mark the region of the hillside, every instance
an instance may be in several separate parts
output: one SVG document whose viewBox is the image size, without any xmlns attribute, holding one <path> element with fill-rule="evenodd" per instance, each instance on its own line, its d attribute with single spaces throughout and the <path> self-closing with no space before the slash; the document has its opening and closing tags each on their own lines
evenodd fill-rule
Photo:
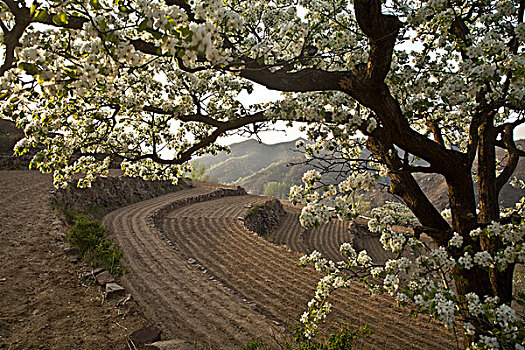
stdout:
<svg viewBox="0 0 525 350">
<path fill-rule="evenodd" d="M 207 170 L 206 175 L 209 175 L 211 181 L 227 184 L 231 184 L 241 179 L 249 176 L 275 163 L 281 162 L 299 156 L 295 149 L 295 141 L 285 142 L 272 145 L 263 144 L 251 139 L 236 144 L 230 145 L 231 153 L 222 152 L 215 156 L 207 156 L 197 159 L 195 163 L 204 165 Z"/>
<path fill-rule="evenodd" d="M 231 153 L 222 152 L 215 157 L 209 156 L 198 159 L 196 163 L 205 165 L 210 181 L 219 183 L 237 185 L 243 187 L 251 194 L 264 194 L 264 186 L 270 182 L 284 182 L 291 184 L 300 185 L 303 174 L 313 167 L 305 164 L 291 165 L 300 163 L 304 160 L 303 156 L 295 151 L 295 141 L 288 142 L 272 145 L 263 144 L 253 140 L 248 140 L 243 142 L 231 145 Z M 447 187 L 441 175 L 431 174 L 415 174 L 416 179 L 431 201 L 441 210 L 448 206 Z M 525 191 L 514 188 L 507 184 L 503 189 L 500 195 L 500 205 L 507 207 L 512 205 L 524 195 Z M 373 207 L 396 199 L 383 188 L 366 194 L 364 200 L 370 202 Z M 514 175 L 520 179 L 525 179 L 525 162 L 521 159 Z M 498 149 L 497 155 L 500 160 L 504 157 L 503 149 Z M 336 179 L 332 178 L 328 182 L 337 183 Z M 521 140 L 520 145 L 525 143 Z"/>
</svg>

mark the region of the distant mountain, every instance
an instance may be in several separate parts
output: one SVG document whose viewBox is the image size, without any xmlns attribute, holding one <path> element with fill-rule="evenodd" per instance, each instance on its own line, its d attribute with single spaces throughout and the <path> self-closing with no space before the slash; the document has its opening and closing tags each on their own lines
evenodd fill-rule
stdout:
<svg viewBox="0 0 525 350">
<path fill-rule="evenodd" d="M 303 158 L 296 151 L 295 145 L 296 141 L 292 141 L 269 145 L 252 139 L 242 142 L 230 145 L 231 153 L 221 152 L 215 156 L 206 156 L 193 161 L 199 165 L 204 165 L 207 169 L 206 173 L 209 177 L 211 181 L 227 184 L 232 184 L 252 175 L 269 166 L 275 163 L 283 163 L 298 157 Z"/>
<path fill-rule="evenodd" d="M 304 173 L 313 167 L 299 163 L 304 162 L 304 156 L 300 155 L 275 162 L 260 170 L 245 177 L 239 178 L 231 184 L 240 186 L 246 189 L 249 193 L 258 194 L 263 194 L 265 185 L 270 182 L 284 182 L 290 184 L 301 184 L 301 179 Z"/>
<path fill-rule="evenodd" d="M 211 181 L 221 183 L 241 186 L 253 194 L 263 194 L 265 185 L 270 182 L 284 182 L 288 184 L 300 185 L 303 174 L 314 167 L 309 165 L 301 164 L 304 160 L 303 156 L 295 151 L 295 141 L 287 142 L 271 145 L 260 143 L 255 140 L 248 140 L 243 142 L 231 145 L 231 153 L 222 152 L 216 156 L 208 156 L 198 159 L 196 163 L 204 165 L 207 169 L 206 173 Z M 430 200 L 441 210 L 448 206 L 447 187 L 442 176 L 434 174 L 416 174 L 415 177 Z M 514 188 L 507 184 L 500 193 L 500 205 L 508 207 L 525 195 L 525 191 Z M 364 200 L 370 202 L 373 207 L 396 199 L 383 188 L 365 194 Z M 525 180 L 525 162 L 521 159 L 514 175 L 520 179 Z M 497 154 L 499 159 L 504 158 L 504 152 L 499 148 Z M 337 183 L 336 179 L 332 178 L 328 182 Z M 518 143 L 524 145 L 525 141 L 520 141 Z"/>
</svg>

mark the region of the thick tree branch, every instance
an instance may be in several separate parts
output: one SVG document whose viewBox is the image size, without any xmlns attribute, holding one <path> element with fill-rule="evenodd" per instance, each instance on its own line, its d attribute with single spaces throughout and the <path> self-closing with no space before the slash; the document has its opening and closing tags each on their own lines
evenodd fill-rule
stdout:
<svg viewBox="0 0 525 350">
<path fill-rule="evenodd" d="M 19 2 L 11 0 L 2 0 L 8 7 L 11 12 L 16 16 L 16 15 L 21 9 L 19 5 Z"/>
<path fill-rule="evenodd" d="M 0 20 L 0 27 L 3 33 L 6 34 L 10 31 L 9 30 L 6 25 L 5 25 L 3 21 Z"/>
<path fill-rule="evenodd" d="M 432 132 L 434 137 L 434 141 L 438 143 L 440 145 L 444 147 L 445 147 L 445 145 L 441 130 L 441 128 L 439 126 L 439 122 L 437 121 L 428 121 L 426 125 L 430 128 Z"/>
<path fill-rule="evenodd" d="M 507 182 L 510 178 L 514 172 L 519 162 L 520 152 L 517 148 L 514 141 L 513 134 L 514 129 L 511 125 L 507 125 L 503 134 L 502 141 L 505 147 L 508 151 L 509 157 L 503 171 L 500 174 L 496 179 L 496 185 L 498 194 Z"/>
<path fill-rule="evenodd" d="M 4 1 L 11 11 L 15 18 L 15 24 L 12 29 L 4 34 L 5 56 L 3 64 L 0 67 L 0 76 L 15 66 L 15 48 L 19 45 L 19 41 L 25 30 L 31 22 L 30 14 L 28 9 L 24 7 L 22 8 L 18 7 L 18 3 L 11 0 L 4 0 Z"/>
<path fill-rule="evenodd" d="M 433 228 L 427 232 L 439 245 L 446 246 L 451 234 L 449 225 L 430 201 L 410 173 L 401 171 L 395 171 L 402 168 L 402 163 L 396 153 L 392 152 L 393 144 L 388 134 L 381 128 L 376 128 L 367 141 L 367 147 L 374 155 L 377 159 L 388 166 L 393 171 L 389 171 L 389 176 L 392 182 L 390 189 L 391 194 L 400 196 L 408 207 L 416 216 L 423 226 Z"/>
<path fill-rule="evenodd" d="M 186 150 L 178 154 L 173 159 L 164 159 L 155 154 L 146 154 L 136 157 L 128 157 L 126 158 L 135 161 L 146 159 L 150 159 L 160 164 L 182 164 L 190 160 L 196 152 L 211 145 L 222 135 L 228 131 L 237 129 L 250 124 L 266 121 L 267 118 L 262 111 L 255 114 L 241 118 L 225 122 L 219 126 L 210 134 Z"/>
<path fill-rule="evenodd" d="M 270 89 L 282 91 L 301 92 L 316 91 L 339 90 L 344 83 L 344 79 L 352 79 L 352 72 L 332 72 L 311 68 L 307 68 L 297 72 L 290 73 L 287 68 L 282 68 L 275 71 L 270 70 L 270 67 L 261 64 L 254 60 L 245 58 L 245 68 L 240 72 L 240 76 L 265 86 Z"/>
<path fill-rule="evenodd" d="M 172 6 L 174 5 L 179 7 L 183 9 L 190 20 L 195 22 L 197 23 L 201 23 L 205 21 L 201 20 L 197 20 L 193 11 L 190 5 L 184 0 L 165 0 L 166 4 Z"/>
<path fill-rule="evenodd" d="M 146 106 L 142 109 L 147 112 L 151 112 L 156 114 L 167 115 L 171 115 L 179 120 L 186 122 L 198 122 L 202 123 L 219 128 L 223 127 L 228 123 L 226 122 L 219 121 L 209 116 L 197 114 L 191 115 L 176 116 L 173 112 L 164 110 L 160 108 L 151 106 Z"/>
<path fill-rule="evenodd" d="M 368 37 L 370 46 L 369 55 L 366 71 L 366 77 L 370 84 L 375 84 L 383 82 L 390 69 L 392 58 L 393 49 L 400 29 L 402 24 L 397 17 L 390 15 L 384 15 L 381 11 L 382 1 L 378 0 L 358 0 L 354 2 L 356 18 L 361 30 Z"/>
<path fill-rule="evenodd" d="M 430 166 L 414 166 L 404 165 L 397 171 L 393 171 L 395 172 L 399 172 L 399 173 L 403 172 L 408 173 L 438 173 L 438 169 L 435 168 Z"/>
<path fill-rule="evenodd" d="M 62 23 L 56 24 L 52 19 L 57 15 L 54 13 L 48 13 L 48 15 L 42 18 L 38 19 L 34 19 L 34 22 L 49 25 L 55 27 L 59 27 L 72 29 L 79 30 L 83 29 L 84 24 L 89 21 L 87 18 L 78 16 L 68 16 L 67 23 Z"/>
</svg>

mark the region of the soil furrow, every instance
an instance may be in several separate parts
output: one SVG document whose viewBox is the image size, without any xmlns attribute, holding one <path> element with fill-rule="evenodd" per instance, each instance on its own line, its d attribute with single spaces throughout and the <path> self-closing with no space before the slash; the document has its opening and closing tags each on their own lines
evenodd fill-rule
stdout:
<svg viewBox="0 0 525 350">
<path fill-rule="evenodd" d="M 225 199 L 199 203 L 188 207 L 182 210 L 182 214 L 176 211 L 169 213 L 168 216 L 172 218 L 181 217 L 187 217 L 182 226 L 174 226 L 173 223 L 178 220 L 167 220 L 172 222 L 172 225 L 164 223 L 163 229 L 169 231 L 170 239 L 174 240 L 186 238 L 186 242 L 179 242 L 184 246 L 183 250 L 187 250 L 198 260 L 203 264 L 208 264 L 208 267 L 214 275 L 227 281 L 232 278 L 232 274 L 238 277 L 234 280 L 237 284 L 233 286 L 236 290 L 242 290 L 243 295 L 248 295 L 248 298 L 263 298 L 267 300 L 266 309 L 274 309 L 272 301 L 275 298 L 279 299 L 279 293 L 275 296 L 271 294 L 267 283 L 260 283 L 259 280 L 270 281 L 265 274 L 265 270 L 274 272 L 273 279 L 276 279 L 275 272 L 275 266 L 268 261 L 276 260 L 280 261 L 282 266 L 278 266 L 277 270 L 287 270 L 287 264 L 290 269 L 296 267 L 296 259 L 293 259 L 286 264 L 273 251 L 270 256 L 261 255 L 267 249 L 260 246 L 254 249 L 253 243 L 245 238 L 249 236 L 244 232 L 237 232 L 235 236 L 230 238 L 224 237 L 226 242 L 236 242 L 229 249 L 234 249 L 230 253 L 222 246 L 219 253 L 218 240 L 213 241 L 207 240 L 203 235 L 213 236 L 215 234 L 207 229 L 213 226 L 220 226 L 220 222 L 213 225 L 208 223 L 200 227 L 195 227 L 194 222 L 192 225 L 189 215 L 196 212 L 201 218 L 205 212 L 213 212 L 212 216 L 224 217 L 228 212 L 233 216 L 238 216 L 240 213 L 230 210 L 220 210 L 220 208 L 226 206 L 229 200 Z M 375 314 L 378 322 L 385 315 L 377 315 L 377 305 L 370 303 L 370 298 L 361 295 L 362 291 L 358 290 L 357 293 L 350 293 L 353 298 L 360 296 L 359 304 L 368 306 L 364 318 L 371 319 Z M 393 329 L 387 329 L 388 332 L 380 331 L 381 335 L 389 336 L 397 339 L 401 344 L 406 343 L 408 346 L 414 339 L 414 335 L 407 341 L 403 341 L 404 337 L 410 337 L 413 332 Z M 296 280 L 293 286 L 287 284 L 291 279 L 287 276 L 280 277 L 277 284 L 283 286 L 284 291 L 289 290 L 302 289 L 314 285 L 312 279 L 303 281 L 299 286 Z M 251 271 L 250 274 L 244 275 L 242 269 L 243 264 L 252 264 L 256 261 L 260 262 L 263 261 L 268 263 L 264 270 Z M 302 299 L 299 308 L 303 307 L 310 297 L 301 296 L 294 293 L 285 293 L 280 299 L 296 300 Z M 253 260 L 243 260 L 243 255 L 231 255 L 237 252 L 241 251 L 240 246 Z M 427 342 L 426 339 L 417 339 L 431 346 L 441 346 L 433 342 Z M 352 318 L 353 312 L 343 312 L 346 318 Z M 194 231 L 198 234 L 188 235 L 184 236 L 184 231 Z M 241 262 L 236 265 L 232 264 L 222 265 L 228 261 Z M 389 324 L 395 325 L 395 321 L 398 316 L 388 317 L 393 321 Z M 237 224 L 236 222 L 226 223 L 230 229 Z M 208 251 L 202 247 L 213 247 L 216 252 Z M 273 312 L 283 314 L 282 306 Z M 232 271 L 236 271 L 237 268 L 239 271 L 232 273 L 224 273 L 225 270 Z M 221 257 L 228 257 L 227 261 L 222 263 Z M 216 268 L 212 266 L 226 266 L 222 269 Z M 290 308 L 295 310 L 293 317 L 297 313 L 296 308 Z M 241 208 L 240 204 L 236 204 L 235 207 Z M 252 278 L 253 275 L 258 276 L 258 279 Z M 395 334 L 402 333 L 401 338 Z M 226 202 L 219 205 L 219 201 Z M 197 223 L 204 220 L 195 220 Z M 378 304 L 383 302 L 380 298 Z M 239 240 L 245 240 L 242 244 Z M 210 205 L 210 209 L 205 208 Z M 275 251 L 275 247 L 270 247 Z M 270 285 L 270 288 L 276 288 Z M 283 255 L 284 260 L 287 260 Z"/>
<path fill-rule="evenodd" d="M 221 344 L 228 347 L 241 345 L 251 336 L 255 337 L 260 334 L 263 324 L 266 331 L 269 327 L 261 319 L 260 315 L 254 314 L 236 300 L 234 296 L 229 295 L 200 272 L 188 266 L 187 262 L 180 256 L 176 256 L 173 249 L 169 248 L 167 244 L 159 238 L 157 232 L 150 230 L 145 219 L 150 213 L 168 203 L 170 199 L 164 201 L 154 201 L 127 213 L 121 217 L 117 215 L 111 219 L 113 226 L 118 225 L 125 232 L 135 233 L 121 237 L 127 239 L 127 249 L 134 250 L 136 254 L 131 255 L 135 261 L 130 267 L 132 273 L 126 277 L 126 283 L 134 286 L 147 285 L 146 299 L 141 303 L 154 310 L 152 314 L 157 318 L 166 319 L 166 315 L 170 320 L 166 324 L 176 324 L 167 328 L 168 334 L 177 335 L 187 333 L 186 337 L 202 340 L 207 344 L 214 345 Z M 144 283 L 143 276 L 147 276 L 148 283 Z M 223 305 L 216 301 L 226 299 Z M 144 293 L 138 287 L 135 292 Z M 165 295 L 176 295 L 173 299 Z M 179 329 L 182 323 L 185 329 Z M 227 322 L 235 319 L 235 323 Z M 240 338 L 239 334 L 246 335 Z M 232 307 L 236 312 L 231 311 Z"/>
</svg>

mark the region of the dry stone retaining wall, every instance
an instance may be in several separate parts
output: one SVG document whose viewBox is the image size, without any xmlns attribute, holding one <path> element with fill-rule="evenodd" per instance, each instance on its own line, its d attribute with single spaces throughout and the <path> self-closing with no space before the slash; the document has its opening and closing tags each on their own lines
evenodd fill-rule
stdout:
<svg viewBox="0 0 525 350">
<path fill-rule="evenodd" d="M 160 227 L 160 223 L 157 221 L 164 217 L 170 212 L 178 208 L 194 203 L 207 201 L 228 196 L 239 196 L 247 194 L 245 190 L 240 187 L 234 189 L 230 188 L 219 188 L 211 192 L 203 194 L 174 201 L 163 207 L 156 210 L 147 218 L 148 224 L 152 228 L 156 227 Z M 159 229 L 157 229 L 158 233 L 161 237 L 163 239 L 167 241 L 168 245 L 172 246 L 171 242 L 167 239 L 163 232 Z"/>
<path fill-rule="evenodd" d="M 69 209 L 93 215 L 98 218 L 117 208 L 121 207 L 169 193 L 192 187 L 191 180 L 180 179 L 178 185 L 174 185 L 169 181 L 147 181 L 140 178 L 133 178 L 126 176 L 98 178 L 92 183 L 91 188 L 77 188 L 77 181 L 73 181 L 64 189 L 57 189 L 52 192 L 52 203 L 60 208 Z"/>
<path fill-rule="evenodd" d="M 262 205 L 251 206 L 244 218 L 244 225 L 250 230 L 257 233 L 262 236 L 266 235 L 279 227 L 281 218 L 286 214 L 280 200 L 273 198 Z"/>
</svg>

